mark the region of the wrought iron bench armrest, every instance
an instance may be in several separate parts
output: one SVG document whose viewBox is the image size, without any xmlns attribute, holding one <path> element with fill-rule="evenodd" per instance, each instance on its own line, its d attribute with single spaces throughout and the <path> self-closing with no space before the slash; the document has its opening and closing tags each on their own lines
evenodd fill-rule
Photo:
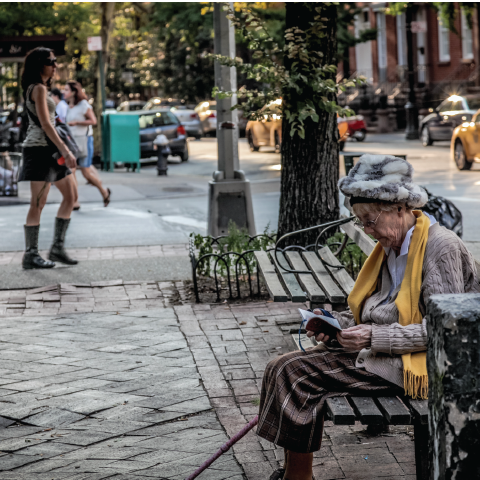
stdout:
<svg viewBox="0 0 480 480">
<path fill-rule="evenodd" d="M 348 217 L 342 219 L 303 229 L 288 233 L 284 235 L 278 239 L 275 245 L 274 254 L 275 260 L 277 264 L 283 270 L 290 273 L 305 274 L 311 273 L 310 271 L 296 270 L 286 268 L 280 265 L 278 261 L 277 254 L 279 247 L 279 243 L 283 240 L 294 235 L 321 228 L 323 229 L 317 237 L 315 244 L 315 251 L 319 250 L 318 249 L 318 244 L 320 239 L 326 231 L 331 228 L 345 224 L 352 221 L 353 217 Z M 338 268 L 338 266 L 334 265 L 327 265 L 333 268 Z M 343 248 L 346 245 L 342 245 Z"/>
</svg>

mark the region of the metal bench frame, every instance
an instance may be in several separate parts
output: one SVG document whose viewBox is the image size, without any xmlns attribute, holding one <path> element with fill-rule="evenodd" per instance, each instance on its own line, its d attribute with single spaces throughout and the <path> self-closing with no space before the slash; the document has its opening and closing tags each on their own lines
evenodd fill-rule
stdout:
<svg viewBox="0 0 480 480">
<path fill-rule="evenodd" d="M 271 297 L 276 302 L 291 302 L 308 303 L 311 307 L 329 304 L 334 308 L 343 309 L 354 282 L 337 258 L 351 239 L 368 256 L 375 246 L 375 242 L 352 223 L 352 217 L 336 221 L 289 233 L 278 239 L 274 250 L 270 252 L 255 252 L 258 268 Z M 367 396 L 361 397 L 347 395 L 326 399 L 326 416 L 336 425 L 354 425 L 358 420 L 373 433 L 382 431 L 387 425 L 414 425 L 416 473 L 418 480 L 428 480 L 428 404 L 427 400 L 414 400 L 404 397 Z M 327 230 L 341 226 L 346 235 L 336 252 L 332 253 L 328 247 L 319 245 L 319 240 Z M 288 246 L 282 249 L 279 245 L 291 236 L 316 229 L 321 230 L 314 245 L 304 247 L 296 245 Z M 308 339 L 304 333 L 301 343 L 318 345 L 313 338 Z M 298 329 L 291 337 L 300 350 Z"/>
</svg>

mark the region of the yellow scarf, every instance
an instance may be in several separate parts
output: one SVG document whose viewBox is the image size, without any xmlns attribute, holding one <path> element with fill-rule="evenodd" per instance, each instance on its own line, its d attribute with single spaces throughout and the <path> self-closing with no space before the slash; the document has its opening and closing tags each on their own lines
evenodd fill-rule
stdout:
<svg viewBox="0 0 480 480">
<path fill-rule="evenodd" d="M 419 303 L 422 280 L 422 270 L 425 251 L 429 233 L 430 221 L 421 211 L 416 210 L 412 212 L 417 219 L 415 228 L 413 232 L 408 254 L 405 274 L 395 304 L 399 312 L 399 323 L 403 326 L 422 322 L 422 316 L 419 310 Z M 357 324 L 361 324 L 361 313 L 365 302 L 375 291 L 385 256 L 385 251 L 378 242 L 363 266 L 356 281 L 353 289 L 348 298 L 348 303 Z M 428 380 L 426 362 L 426 352 L 402 354 L 405 394 L 415 398 L 427 399 L 428 394 Z"/>
</svg>

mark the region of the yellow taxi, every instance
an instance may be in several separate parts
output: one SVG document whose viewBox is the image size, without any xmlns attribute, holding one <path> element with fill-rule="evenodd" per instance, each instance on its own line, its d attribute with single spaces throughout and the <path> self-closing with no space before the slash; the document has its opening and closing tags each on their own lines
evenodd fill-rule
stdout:
<svg viewBox="0 0 480 480">
<path fill-rule="evenodd" d="M 246 126 L 246 136 L 251 152 L 258 151 L 263 146 L 274 147 L 276 153 L 280 153 L 282 138 L 282 125 L 281 108 L 282 100 L 278 99 L 265 107 L 265 114 L 263 119 L 259 120 L 249 120 Z M 346 120 L 339 118 L 338 121 L 340 151 L 343 150 L 348 134 L 348 124 Z"/>
<path fill-rule="evenodd" d="M 459 170 L 470 170 L 474 162 L 480 162 L 480 109 L 473 116 L 470 122 L 465 122 L 456 127 L 453 132 L 451 143 L 451 158 L 455 161 L 456 165 Z"/>
</svg>

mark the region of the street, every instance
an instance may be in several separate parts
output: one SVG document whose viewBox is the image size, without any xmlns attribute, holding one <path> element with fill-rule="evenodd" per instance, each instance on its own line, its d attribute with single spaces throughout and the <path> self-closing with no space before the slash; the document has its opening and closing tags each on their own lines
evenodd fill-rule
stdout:
<svg viewBox="0 0 480 480">
<path fill-rule="evenodd" d="M 60 265 L 50 271 L 21 271 L 20 266 L 23 246 L 23 227 L 30 199 L 28 183 L 19 183 L 20 193 L 15 205 L 5 205 L 0 208 L 0 226 L 2 230 L 0 241 L 0 261 L 4 274 L 0 278 L 0 288 L 40 287 L 58 282 L 86 282 L 122 279 L 140 281 L 151 279 L 158 281 L 191 279 L 191 265 L 185 247 L 191 232 L 206 234 L 208 202 L 208 182 L 216 167 L 217 143 L 215 138 L 203 138 L 202 141 L 189 141 L 190 160 L 182 164 L 177 157 L 171 157 L 167 177 L 158 177 L 154 165 L 143 166 L 140 173 L 127 172 L 124 168 L 112 172 L 100 172 L 104 184 L 112 190 L 112 203 L 104 209 L 97 189 L 87 185 L 81 174 L 77 171 L 81 209 L 73 214 L 67 238 L 67 247 L 81 260 L 79 266 L 71 267 Z M 414 180 L 426 187 L 434 194 L 447 197 L 454 202 L 463 214 L 464 240 L 476 258 L 480 259 L 480 224 L 476 220 L 476 211 L 480 204 L 480 165 L 474 165 L 471 171 L 459 171 L 450 159 L 448 142 L 440 142 L 428 148 L 422 147 L 419 141 L 404 141 L 404 134 L 369 135 L 363 143 L 353 141 L 346 143 L 346 152 L 405 154 L 415 169 Z M 280 178 L 280 155 L 267 148 L 251 153 L 244 138 L 239 141 L 240 164 L 252 184 L 254 212 L 257 232 L 262 232 L 267 226 L 275 231 L 278 219 Z M 39 247 L 45 254 L 51 243 L 54 220 L 61 194 L 52 187 L 42 218 Z M 167 250 L 166 254 L 160 247 L 151 249 L 147 246 L 177 246 L 181 250 Z M 344 175 L 343 157 L 340 156 L 340 175 Z M 11 202 L 13 198 L 0 198 L 0 202 Z"/>
<path fill-rule="evenodd" d="M 78 171 L 81 210 L 73 213 L 72 221 L 68 235 L 68 246 L 72 248 L 171 244 L 186 243 L 191 231 L 206 234 L 208 181 L 216 167 L 217 146 L 215 138 L 203 138 L 202 141 L 189 141 L 190 161 L 180 164 L 178 157 L 172 157 L 167 177 L 157 177 L 155 166 L 144 166 L 139 174 L 120 170 L 113 172 L 100 172 L 104 184 L 112 189 L 112 202 L 108 208 L 103 207 L 97 190 L 85 184 L 85 180 Z M 415 169 L 414 180 L 426 187 L 434 194 L 449 198 L 463 212 L 464 240 L 472 242 L 480 238 L 480 225 L 475 219 L 480 200 L 480 165 L 474 165 L 471 171 L 459 171 L 450 159 L 448 142 L 438 142 L 433 146 L 425 148 L 417 141 L 405 142 L 403 134 L 368 135 L 365 142 L 347 142 L 346 152 L 405 154 Z M 261 232 L 269 224 L 271 229 L 276 229 L 279 202 L 280 156 L 271 149 L 263 149 L 259 152 L 251 152 L 243 138 L 239 143 L 240 165 L 252 185 L 255 219 L 257 232 Z M 23 226 L 29 200 L 28 184 L 20 183 L 19 204 L 6 206 L 0 209 L 0 226 L 3 230 L 0 240 L 0 252 L 23 250 Z M 40 248 L 45 249 L 49 247 L 54 218 L 60 197 L 59 191 L 52 187 L 47 206 L 42 215 L 42 225 L 40 239 Z M 342 156 L 339 174 L 344 175 Z M 0 197 L 0 206 L 5 201 Z"/>
</svg>

